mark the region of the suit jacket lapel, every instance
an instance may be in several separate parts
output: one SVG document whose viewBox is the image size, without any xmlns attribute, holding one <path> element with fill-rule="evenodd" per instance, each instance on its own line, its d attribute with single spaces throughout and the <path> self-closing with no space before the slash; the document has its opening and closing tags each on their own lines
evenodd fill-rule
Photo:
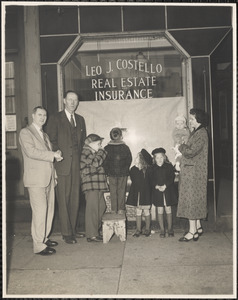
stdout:
<svg viewBox="0 0 238 300">
<path fill-rule="evenodd" d="M 77 131 L 78 143 L 78 145 L 81 139 L 82 129 L 81 121 L 80 117 L 76 114 L 75 115 L 76 125 Z"/>
<path fill-rule="evenodd" d="M 32 124 L 28 126 L 28 128 L 39 142 L 43 145 L 44 145 L 45 148 L 47 148 L 45 144 L 45 142 L 40 135 L 33 124 Z M 45 134 L 45 135 L 47 139 L 48 144 L 50 148 L 51 149 L 52 149 L 51 146 L 51 142 L 50 144 L 49 138 L 47 134 Z"/>
<path fill-rule="evenodd" d="M 50 140 L 48 135 L 44 132 L 45 138 L 46 136 L 47 143 L 51 151 L 52 151 L 52 148 Z"/>
<path fill-rule="evenodd" d="M 37 139 L 43 144 L 44 144 L 44 142 L 42 138 L 38 132 L 33 124 L 31 124 L 28 128 L 32 133 L 35 137 Z"/>
<path fill-rule="evenodd" d="M 76 128 L 78 144 L 80 147 L 80 143 L 82 131 L 81 119 L 80 116 L 75 113 Z M 61 116 L 62 126 L 66 127 L 68 131 L 68 137 L 69 135 L 71 139 L 71 127 L 72 125 L 70 123 L 64 110 L 62 111 L 61 112 Z"/>
<path fill-rule="evenodd" d="M 71 126 L 70 128 L 71 125 L 64 110 L 63 109 L 61 116 L 62 123 L 65 124 L 66 128 L 68 128 L 69 132 L 71 132 Z"/>
</svg>

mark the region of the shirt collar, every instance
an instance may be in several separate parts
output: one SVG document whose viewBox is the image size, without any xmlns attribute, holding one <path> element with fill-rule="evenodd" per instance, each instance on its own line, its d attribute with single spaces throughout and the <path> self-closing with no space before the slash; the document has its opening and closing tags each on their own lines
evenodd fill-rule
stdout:
<svg viewBox="0 0 238 300">
<path fill-rule="evenodd" d="M 68 119 L 70 120 L 71 116 L 71 112 L 70 114 L 65 108 L 65 112 Z M 74 119 L 75 119 L 74 113 L 72 114 Z"/>
<path fill-rule="evenodd" d="M 36 124 L 34 122 L 31 124 L 33 124 L 37 131 L 43 132 L 42 131 L 42 127 L 40 127 Z"/>
</svg>

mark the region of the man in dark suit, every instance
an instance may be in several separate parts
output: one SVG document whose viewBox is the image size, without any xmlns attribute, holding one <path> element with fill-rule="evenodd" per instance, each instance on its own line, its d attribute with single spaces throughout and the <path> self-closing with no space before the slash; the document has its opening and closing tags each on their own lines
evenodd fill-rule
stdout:
<svg viewBox="0 0 238 300">
<path fill-rule="evenodd" d="M 49 120 L 47 127 L 47 132 L 54 149 L 60 150 L 64 159 L 60 162 L 55 163 L 56 172 L 58 177 L 58 183 L 56 191 L 57 201 L 58 201 L 59 215 L 62 236 L 66 243 L 73 244 L 77 242 L 76 237 L 76 228 L 79 206 L 80 178 L 80 158 L 82 149 L 86 135 L 86 130 L 85 121 L 83 117 L 75 113 L 79 103 L 77 92 L 71 91 L 67 91 L 64 98 L 65 109 L 52 116 Z"/>
<path fill-rule="evenodd" d="M 24 178 L 23 176 L 24 186 L 28 189 L 32 211 L 32 220 L 31 231 L 33 242 L 33 249 L 35 254 L 39 254 L 44 256 L 53 254 L 57 251 L 53 248 L 59 244 L 48 239 L 51 230 L 54 213 L 54 208 L 55 198 L 54 189 L 56 182 L 56 178 L 55 169 L 52 162 L 55 160 L 59 161 L 63 159 L 59 150 L 54 152 L 53 153 L 49 138 L 42 128 L 46 121 L 47 117 L 46 111 L 43 107 L 39 106 L 33 109 L 33 123 L 20 131 L 19 141 L 20 143 L 24 161 Z"/>
</svg>

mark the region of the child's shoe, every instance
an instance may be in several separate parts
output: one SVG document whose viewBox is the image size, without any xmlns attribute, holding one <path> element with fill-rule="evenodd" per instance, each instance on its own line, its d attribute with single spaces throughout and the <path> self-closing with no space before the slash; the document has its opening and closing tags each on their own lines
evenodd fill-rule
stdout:
<svg viewBox="0 0 238 300">
<path fill-rule="evenodd" d="M 139 237 L 141 235 L 141 231 L 137 230 L 136 231 L 133 235 L 133 237 Z"/>
<path fill-rule="evenodd" d="M 174 237 L 174 232 L 173 231 L 169 231 L 168 233 L 168 237 Z"/>
<path fill-rule="evenodd" d="M 148 237 L 151 235 L 151 230 L 145 230 L 144 233 L 145 236 Z"/>
</svg>

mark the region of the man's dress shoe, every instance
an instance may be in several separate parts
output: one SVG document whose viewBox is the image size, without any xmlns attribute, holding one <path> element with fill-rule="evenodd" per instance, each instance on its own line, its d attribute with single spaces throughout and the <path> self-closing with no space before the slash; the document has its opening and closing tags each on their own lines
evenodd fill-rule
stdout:
<svg viewBox="0 0 238 300">
<path fill-rule="evenodd" d="M 69 244 L 73 244 L 77 243 L 77 241 L 75 237 L 71 236 L 63 236 L 64 241 Z"/>
<path fill-rule="evenodd" d="M 54 247 L 58 245 L 59 244 L 55 241 L 52 241 L 48 239 L 46 243 L 45 244 L 49 247 Z"/>
<path fill-rule="evenodd" d="M 103 238 L 98 236 L 98 237 L 87 238 L 87 242 L 102 242 L 103 240 Z"/>
<path fill-rule="evenodd" d="M 47 246 L 45 249 L 40 252 L 36 253 L 37 254 L 44 256 L 52 255 L 52 254 L 56 253 L 56 250 Z"/>
<path fill-rule="evenodd" d="M 76 237 L 80 238 L 84 238 L 85 236 L 85 234 L 81 232 L 77 232 L 76 235 Z"/>
</svg>

